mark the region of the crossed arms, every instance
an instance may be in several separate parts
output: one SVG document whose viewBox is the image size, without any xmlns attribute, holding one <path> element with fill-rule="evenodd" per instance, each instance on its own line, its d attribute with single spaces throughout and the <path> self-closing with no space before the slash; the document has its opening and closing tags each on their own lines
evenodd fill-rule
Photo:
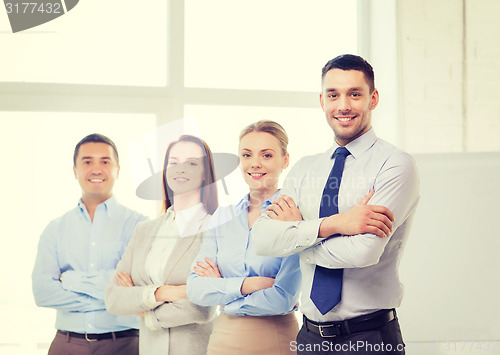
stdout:
<svg viewBox="0 0 500 355">
<path fill-rule="evenodd" d="M 57 256 L 57 239 L 56 224 L 52 222 L 47 227 L 41 236 L 39 244 L 37 256 L 32 275 L 33 294 L 37 305 L 43 307 L 48 307 L 67 311 L 84 312 L 105 310 L 104 299 L 104 290 L 114 270 L 100 270 L 96 272 L 89 273 L 77 270 L 68 270 L 62 273 Z"/>
<path fill-rule="evenodd" d="M 302 252 L 302 261 L 330 268 L 357 268 L 370 266 L 378 263 L 392 235 L 407 219 L 415 210 L 419 197 L 417 172 L 413 159 L 406 154 L 397 154 L 390 158 L 376 177 L 371 192 L 348 211 L 327 217 L 304 220 L 293 199 L 283 195 L 271 205 L 266 215 L 259 217 L 253 226 L 252 236 L 256 253 L 262 255 L 282 256 Z M 296 190 L 285 183 L 285 190 L 293 195 Z"/>
<path fill-rule="evenodd" d="M 154 330 L 179 326 L 195 323 L 205 323 L 211 321 L 215 315 L 215 309 L 197 306 L 188 300 L 186 294 L 186 285 L 139 285 L 133 281 L 132 275 L 134 255 L 140 248 L 142 241 L 150 232 L 148 228 L 151 224 L 139 224 L 135 230 L 131 241 L 117 266 L 115 277 L 112 277 L 106 289 L 105 301 L 107 310 L 111 313 L 119 315 L 131 315 L 135 314 L 144 317 L 145 324 L 149 329 Z"/>
<path fill-rule="evenodd" d="M 226 258 L 226 262 L 231 262 L 230 254 L 235 252 L 230 245 L 223 244 L 221 238 L 230 237 L 233 230 L 229 228 L 223 231 L 216 228 L 206 230 L 199 253 L 193 264 L 194 270 L 188 277 L 187 290 L 189 299 L 196 304 L 207 306 L 221 305 L 225 313 L 236 315 L 252 315 L 257 316 L 281 314 L 289 313 L 294 307 L 297 301 L 301 278 L 298 254 L 276 260 L 270 261 L 277 270 L 275 277 L 256 276 L 257 272 L 241 274 L 239 269 L 235 268 L 228 264 L 218 265 L 219 261 Z M 212 219 L 216 220 L 222 210 L 218 210 Z"/>
</svg>

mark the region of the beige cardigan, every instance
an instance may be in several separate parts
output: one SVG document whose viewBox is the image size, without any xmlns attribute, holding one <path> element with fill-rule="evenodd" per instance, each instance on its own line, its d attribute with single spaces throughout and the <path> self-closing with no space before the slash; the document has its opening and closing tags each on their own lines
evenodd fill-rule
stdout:
<svg viewBox="0 0 500 355">
<path fill-rule="evenodd" d="M 165 354 L 167 343 L 169 350 L 168 355 L 192 355 L 205 354 L 208 342 L 213 326 L 213 321 L 216 315 L 216 307 L 204 307 L 193 304 L 187 298 L 171 303 L 164 303 L 153 309 L 144 302 L 144 296 L 152 287 L 153 283 L 145 270 L 145 262 L 153 242 L 165 216 L 153 220 L 144 222 L 137 225 L 132 238 L 117 267 L 117 271 L 130 273 L 136 287 L 120 287 L 113 276 L 106 289 L 105 302 L 107 310 L 111 313 L 125 316 L 145 311 L 154 312 L 153 321 L 155 326 L 159 330 L 151 330 L 145 325 L 144 318 L 141 316 L 140 334 L 139 341 L 141 354 Z M 189 224 L 187 232 L 190 236 L 178 239 L 165 267 L 164 276 L 164 284 L 177 285 L 185 284 L 192 262 L 199 252 L 203 231 L 211 215 L 204 213 L 196 216 L 194 220 Z M 164 336 L 169 333 L 169 337 Z"/>
</svg>

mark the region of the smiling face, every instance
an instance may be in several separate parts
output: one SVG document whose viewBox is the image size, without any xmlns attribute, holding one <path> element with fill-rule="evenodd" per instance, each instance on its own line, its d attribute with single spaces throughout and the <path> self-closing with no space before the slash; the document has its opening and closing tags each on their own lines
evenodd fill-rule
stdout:
<svg viewBox="0 0 500 355">
<path fill-rule="evenodd" d="M 289 157 L 288 153 L 284 156 L 280 143 L 278 139 L 269 133 L 261 132 L 251 132 L 241 137 L 239 151 L 241 168 L 245 181 L 249 186 L 251 190 L 260 190 L 273 192 L 277 190 L 278 182 L 281 171 L 287 167 L 289 162 Z"/>
<path fill-rule="evenodd" d="M 178 195 L 199 190 L 203 184 L 204 166 L 203 160 L 204 153 L 201 147 L 193 142 L 183 141 L 177 143 L 171 148 L 168 159 L 166 175 L 168 187 L 173 191 L 174 195 Z"/>
<path fill-rule="evenodd" d="M 363 72 L 356 70 L 343 70 L 335 68 L 328 71 L 323 79 L 323 87 L 320 96 L 320 102 L 328 123 L 334 132 L 336 141 L 340 146 L 344 146 L 365 133 L 371 128 L 371 111 L 377 106 L 379 98 L 378 90 L 374 89 L 370 94 L 370 89 Z"/>
<path fill-rule="evenodd" d="M 89 143 L 91 142 L 80 145 L 75 165 L 73 168 L 74 174 L 80 185 L 82 190 L 82 200 L 100 203 L 112 196 L 112 190 L 115 182 L 118 177 L 119 167 L 113 150 L 111 146 L 105 143 Z"/>
</svg>

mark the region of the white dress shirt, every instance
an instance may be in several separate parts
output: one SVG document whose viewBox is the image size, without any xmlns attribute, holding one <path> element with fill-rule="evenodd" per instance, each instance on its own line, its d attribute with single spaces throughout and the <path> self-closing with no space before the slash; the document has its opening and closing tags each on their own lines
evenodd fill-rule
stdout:
<svg viewBox="0 0 500 355">
<path fill-rule="evenodd" d="M 299 252 L 301 261 L 302 281 L 301 311 L 311 320 L 323 322 L 348 319 L 382 309 L 399 307 L 403 294 L 403 287 L 399 279 L 398 267 L 409 232 L 409 228 L 414 215 L 419 198 L 419 188 L 418 173 L 413 158 L 403 151 L 376 137 L 372 128 L 366 133 L 345 146 L 351 154 L 346 159 L 339 194 L 339 213 L 345 213 L 374 188 L 375 193 L 368 204 L 386 206 L 394 213 L 393 234 L 385 239 L 372 234 L 323 238 L 318 238 L 319 227 L 323 219 L 318 217 L 323 190 L 334 162 L 332 156 L 338 144 L 321 154 L 305 157 L 298 162 L 286 178 L 282 193 L 291 196 L 297 204 L 303 217 L 303 221 L 291 222 L 276 221 L 264 215 L 253 224 L 252 235 L 256 252 L 262 255 L 284 256 Z M 325 315 L 320 313 L 310 299 L 311 286 L 316 265 L 331 268 L 344 268 L 341 302 Z"/>
<path fill-rule="evenodd" d="M 206 213 L 203 204 L 201 203 L 186 209 L 175 212 L 174 211 L 172 206 L 167 210 L 164 216 L 164 221 L 158 231 L 146 260 L 145 268 L 154 284 L 161 284 L 164 279 L 164 274 L 165 266 L 172 250 L 179 237 L 182 238 L 187 236 L 184 232 L 194 216 L 200 213 Z"/>
<path fill-rule="evenodd" d="M 184 238 L 188 236 L 185 232 L 189 224 L 197 214 L 207 214 L 203 205 L 204 204 L 200 203 L 187 209 L 174 212 L 173 206 L 168 208 L 163 218 L 163 222 L 157 233 L 145 262 L 145 269 L 154 284 L 144 292 L 144 302 L 152 307 L 160 306 L 164 302 L 157 302 L 155 295 L 156 289 L 163 285 L 165 267 L 172 251 L 176 243 L 179 238 Z M 152 330 L 156 330 L 152 319 L 153 313 L 148 311 L 145 315 L 145 325 Z"/>
</svg>

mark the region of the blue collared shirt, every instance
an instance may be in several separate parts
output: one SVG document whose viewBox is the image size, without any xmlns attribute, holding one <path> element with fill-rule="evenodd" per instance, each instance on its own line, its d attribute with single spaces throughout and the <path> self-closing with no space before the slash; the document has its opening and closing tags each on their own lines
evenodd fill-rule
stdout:
<svg viewBox="0 0 500 355">
<path fill-rule="evenodd" d="M 301 275 L 298 254 L 285 257 L 265 257 L 256 255 L 253 250 L 248 223 L 248 210 L 249 202 L 247 194 L 237 205 L 221 207 L 214 213 L 204 237 L 199 253 L 192 266 L 196 265 L 196 261 L 204 261 L 206 256 L 216 263 L 223 278 L 201 277 L 192 272 L 188 277 L 187 286 L 188 297 L 192 302 L 203 306 L 216 305 L 221 305 L 221 312 L 233 315 L 242 315 L 261 316 L 287 314 L 296 309 L 301 283 Z M 241 287 L 245 277 L 260 276 L 275 278 L 275 284 L 270 288 L 257 291 L 247 295 L 241 295 Z M 259 207 L 263 213 L 266 208 L 278 194 L 277 192 Z"/>
<path fill-rule="evenodd" d="M 104 303 L 104 291 L 132 235 L 135 226 L 146 217 L 117 203 L 116 198 L 112 197 L 96 207 L 93 221 L 91 220 L 86 208 L 81 199 L 77 207 L 49 223 L 41 236 L 32 277 L 34 298 L 38 306 L 53 308 L 57 309 L 56 329 L 81 333 L 105 333 L 139 327 L 137 316 L 120 317 L 107 312 Z"/>
</svg>

